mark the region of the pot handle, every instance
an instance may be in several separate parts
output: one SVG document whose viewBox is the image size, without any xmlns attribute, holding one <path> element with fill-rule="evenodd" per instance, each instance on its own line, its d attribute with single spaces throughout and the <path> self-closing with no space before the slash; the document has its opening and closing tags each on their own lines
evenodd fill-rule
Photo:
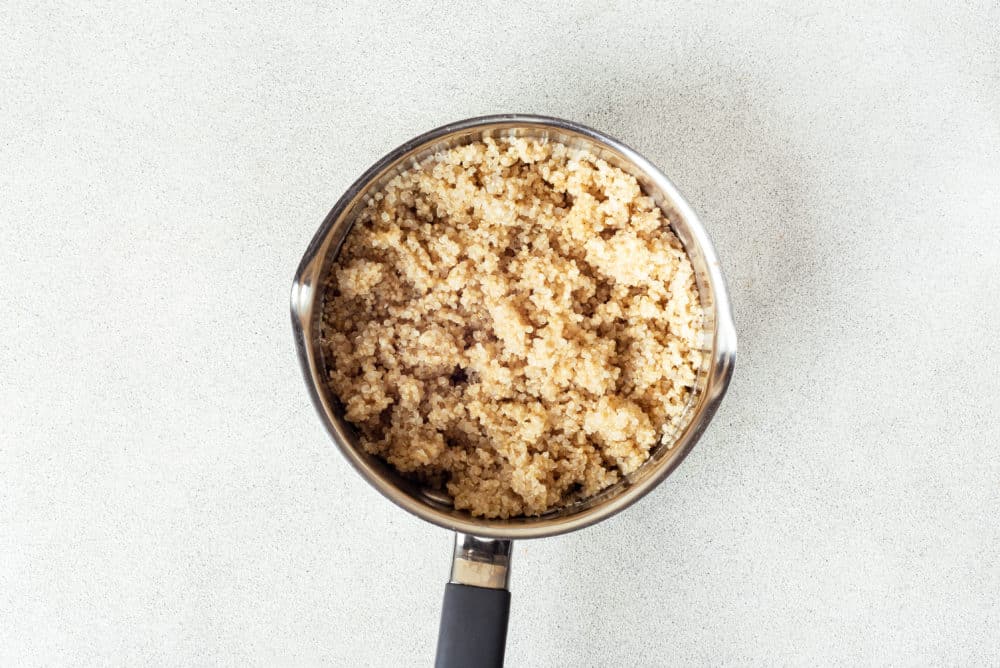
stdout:
<svg viewBox="0 0 1000 668">
<path fill-rule="evenodd" d="M 511 541 L 500 539 L 486 539 L 456 532 L 451 578 L 445 589 L 435 664 L 435 668 L 465 668 L 471 666 L 486 668 L 503 668 L 510 602 L 509 577 Z"/>
</svg>

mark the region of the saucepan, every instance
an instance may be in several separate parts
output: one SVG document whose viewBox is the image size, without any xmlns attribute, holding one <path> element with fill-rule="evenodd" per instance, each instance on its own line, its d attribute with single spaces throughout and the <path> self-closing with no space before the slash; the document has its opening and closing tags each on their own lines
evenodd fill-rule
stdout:
<svg viewBox="0 0 1000 668">
<path fill-rule="evenodd" d="M 311 398 L 334 443 L 357 472 L 388 499 L 419 518 L 456 533 L 450 582 L 446 584 L 435 665 L 444 668 L 463 666 L 503 666 L 510 598 L 508 587 L 512 540 L 546 537 L 577 530 L 613 516 L 645 496 L 679 465 L 705 430 L 725 393 L 735 365 L 736 337 L 728 294 L 720 264 L 704 226 L 670 180 L 656 167 L 632 149 L 602 133 L 576 123 L 555 118 L 526 115 L 497 115 L 464 120 L 439 127 L 404 143 L 373 165 L 348 189 L 326 217 L 308 247 L 296 273 L 291 294 L 291 314 L 298 355 Z M 368 193 L 383 187 L 390 179 L 439 151 L 489 137 L 511 136 L 542 138 L 585 149 L 635 177 L 645 193 L 662 209 L 692 262 L 704 315 L 704 362 L 695 383 L 682 425 L 672 442 L 658 447 L 641 467 L 597 495 L 570 506 L 538 516 L 485 520 L 453 508 L 447 495 L 400 476 L 389 464 L 365 452 L 325 379 L 327 364 L 320 342 L 320 318 L 323 308 L 325 278 Z"/>
</svg>

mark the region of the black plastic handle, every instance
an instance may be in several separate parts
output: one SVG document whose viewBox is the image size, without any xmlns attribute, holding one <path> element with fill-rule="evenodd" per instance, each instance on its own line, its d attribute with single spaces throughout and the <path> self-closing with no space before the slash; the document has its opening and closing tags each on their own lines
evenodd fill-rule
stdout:
<svg viewBox="0 0 1000 668">
<path fill-rule="evenodd" d="M 443 604 L 436 656 L 435 668 L 503 668 L 510 603 L 510 592 L 504 589 L 493 589 L 453 583 L 448 583 L 446 587 Z"/>
</svg>

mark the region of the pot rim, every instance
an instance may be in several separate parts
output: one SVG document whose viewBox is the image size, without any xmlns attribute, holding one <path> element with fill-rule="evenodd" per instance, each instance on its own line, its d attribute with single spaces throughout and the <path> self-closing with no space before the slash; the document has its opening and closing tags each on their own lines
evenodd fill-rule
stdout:
<svg viewBox="0 0 1000 668">
<path fill-rule="evenodd" d="M 382 494 L 412 514 L 441 527 L 488 538 L 521 539 L 552 536 L 580 529 L 615 515 L 647 495 L 675 469 L 694 446 L 715 414 L 731 380 L 736 358 L 736 335 L 726 282 L 713 245 L 700 219 L 666 175 L 641 155 L 618 140 L 583 125 L 553 117 L 519 114 L 503 114 L 471 118 L 441 126 L 407 141 L 381 158 L 348 188 L 323 221 L 304 254 L 293 281 L 291 303 L 293 332 L 302 371 L 315 407 L 331 438 L 356 471 Z M 441 499 L 402 479 L 390 466 L 356 447 L 350 426 L 341 418 L 323 379 L 318 331 L 323 270 L 334 257 L 354 221 L 348 217 L 374 183 L 421 152 L 444 148 L 444 141 L 480 137 L 493 130 L 504 132 L 523 130 L 542 135 L 551 132 L 561 141 L 563 135 L 595 145 L 637 178 L 662 207 L 692 260 L 698 259 L 699 292 L 707 317 L 713 317 L 714 334 L 700 397 L 673 445 L 643 464 L 632 476 L 594 497 L 564 509 L 536 517 L 519 517 L 506 520 L 478 518 L 446 506 Z"/>
</svg>

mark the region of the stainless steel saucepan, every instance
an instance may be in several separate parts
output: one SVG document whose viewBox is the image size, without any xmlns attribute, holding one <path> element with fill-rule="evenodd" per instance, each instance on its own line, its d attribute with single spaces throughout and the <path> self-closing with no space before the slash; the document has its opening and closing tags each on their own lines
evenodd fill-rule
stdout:
<svg viewBox="0 0 1000 668">
<path fill-rule="evenodd" d="M 420 518 L 456 533 L 451 579 L 446 588 L 438 644 L 437 667 L 502 666 L 510 598 L 508 583 L 512 540 L 546 537 L 580 529 L 612 516 L 647 494 L 678 466 L 705 430 L 725 393 L 735 364 L 736 338 L 727 289 L 715 250 L 696 214 L 665 175 L 631 148 L 593 129 L 555 118 L 525 115 L 497 115 L 464 120 L 435 129 L 400 145 L 365 172 L 345 193 L 324 220 L 305 253 L 294 279 L 291 296 L 291 316 L 300 362 L 312 400 L 333 441 L 358 473 L 392 502 Z M 382 188 L 391 178 L 441 150 L 480 140 L 488 135 L 545 138 L 589 151 L 633 176 L 663 210 L 692 261 L 705 318 L 705 363 L 694 387 L 686 418 L 671 447 L 658 447 L 638 470 L 592 498 L 544 515 L 503 520 L 476 518 L 452 507 L 447 496 L 401 477 L 391 466 L 364 451 L 325 380 L 323 352 L 319 343 L 324 280 L 368 193 Z"/>
</svg>

